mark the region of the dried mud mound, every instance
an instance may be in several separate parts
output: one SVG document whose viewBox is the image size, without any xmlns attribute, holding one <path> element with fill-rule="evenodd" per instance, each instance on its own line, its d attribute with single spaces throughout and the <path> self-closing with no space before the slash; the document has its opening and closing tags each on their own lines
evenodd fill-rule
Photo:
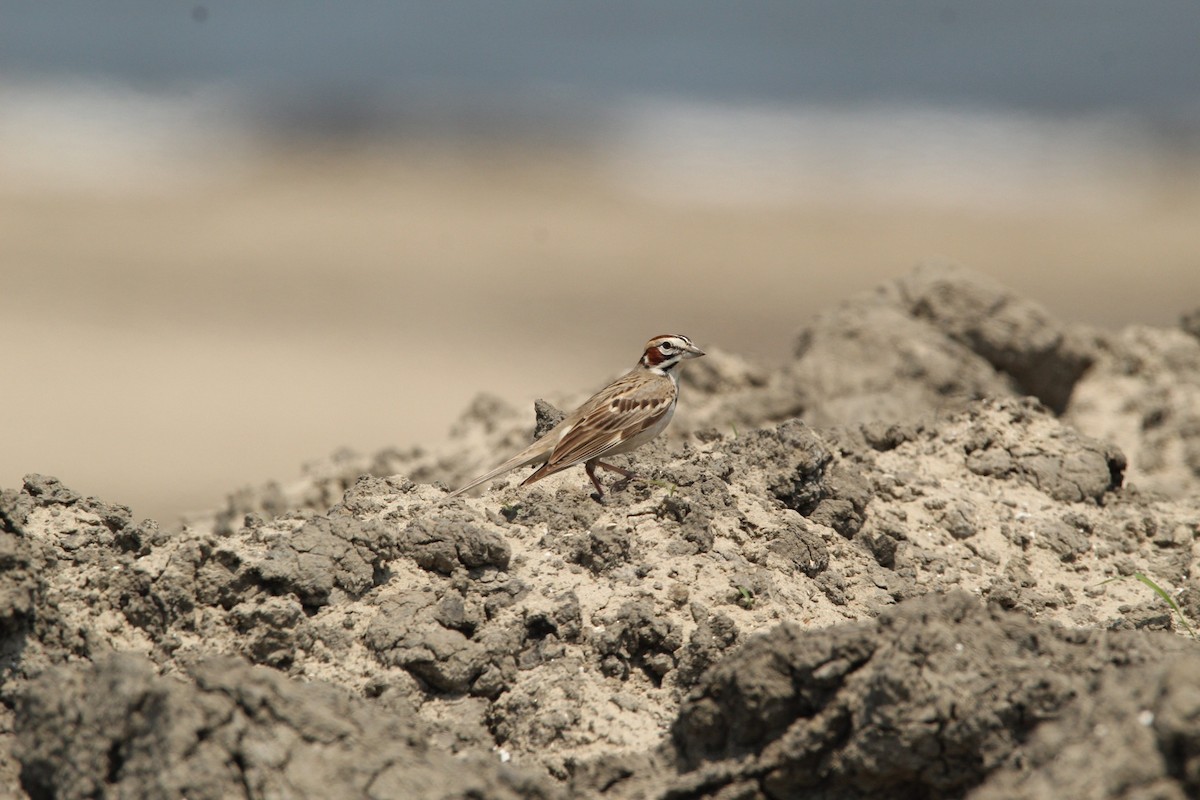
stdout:
<svg viewBox="0 0 1200 800">
<path fill-rule="evenodd" d="M 445 488 L 527 441 L 531 430 L 515 411 L 482 397 L 463 416 L 446 448 L 335 456 L 295 486 L 240 490 L 222 511 L 172 532 L 40 475 L 0 494 L 0 780 L 12 796 L 311 797 L 1188 797 L 1200 791 L 1200 649 L 1170 607 L 1134 577 L 1147 574 L 1171 592 L 1187 619 L 1200 619 L 1200 479 L 1190 457 L 1200 377 L 1200 341 L 1184 333 L 1137 330 L 1108 336 L 1061 326 L 1032 304 L 958 269 L 925 269 L 848 304 L 804 329 L 795 361 L 771 371 L 719 352 L 690 366 L 676 431 L 634 455 L 641 478 L 614 484 L 603 506 L 588 498 L 585 478 L 571 472 L 519 489 L 519 475 L 498 481 L 480 498 L 447 499 Z"/>
<path fill-rule="evenodd" d="M 1118 633 L 1055 628 L 1033 623 L 1026 616 L 985 609 L 965 592 L 910 601 L 883 614 L 876 623 L 839 626 L 816 633 L 788 622 L 756 638 L 714 668 L 685 700 L 673 730 L 675 752 L 687 772 L 671 787 L 676 796 L 698 796 L 720 790 L 732 797 L 957 797 L 978 787 L 977 796 L 1036 796 L 1035 786 L 1054 790 L 1058 796 L 1185 796 L 1200 789 L 1200 653 L 1188 652 L 1175 641 Z M 1076 714 L 1094 718 L 1099 707 L 1112 727 L 1069 728 L 1077 752 L 1118 737 L 1107 761 L 1087 763 L 1087 792 L 1080 793 L 1079 775 L 1056 764 L 1054 734 L 1028 742 L 1046 721 Z"/>
<path fill-rule="evenodd" d="M 456 797 L 520 799 L 552 796 L 544 785 L 481 756 L 461 760 L 429 745 L 422 726 L 401 709 L 382 710 L 331 686 L 291 681 L 277 671 L 248 665 L 237 659 L 208 658 L 190 665 L 180 679 L 157 676 L 150 661 L 131 655 L 108 655 L 85 666 L 51 668 L 30 684 L 17 705 L 21 783 L 32 797 L 92 797 L 99 796 L 219 798 L 240 797 Z"/>
</svg>

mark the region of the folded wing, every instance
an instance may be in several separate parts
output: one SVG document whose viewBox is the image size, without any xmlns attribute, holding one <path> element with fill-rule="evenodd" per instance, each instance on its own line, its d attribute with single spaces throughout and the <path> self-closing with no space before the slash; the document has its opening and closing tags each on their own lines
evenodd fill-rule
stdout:
<svg viewBox="0 0 1200 800">
<path fill-rule="evenodd" d="M 522 483 L 528 484 L 552 474 L 606 455 L 615 451 L 621 452 L 621 445 L 655 427 L 670 410 L 674 399 L 673 393 L 665 393 L 655 382 L 638 380 L 630 383 L 619 382 L 595 397 L 580 410 L 580 418 L 568 432 L 560 439 L 544 464 Z"/>
</svg>

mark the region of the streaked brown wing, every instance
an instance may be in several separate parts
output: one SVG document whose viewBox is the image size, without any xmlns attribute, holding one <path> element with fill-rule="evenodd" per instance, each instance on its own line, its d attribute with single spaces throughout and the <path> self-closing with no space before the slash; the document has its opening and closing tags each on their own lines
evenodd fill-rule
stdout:
<svg viewBox="0 0 1200 800">
<path fill-rule="evenodd" d="M 656 380 L 646 380 L 639 376 L 637 380 L 620 381 L 599 394 L 581 408 L 582 417 L 556 445 L 544 467 L 546 475 L 601 456 L 623 442 L 653 426 L 670 407 L 672 396 L 664 392 Z"/>
</svg>

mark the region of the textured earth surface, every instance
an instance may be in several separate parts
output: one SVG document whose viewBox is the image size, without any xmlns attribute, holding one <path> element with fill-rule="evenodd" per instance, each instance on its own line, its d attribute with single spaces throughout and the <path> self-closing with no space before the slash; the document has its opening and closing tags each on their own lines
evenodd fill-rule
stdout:
<svg viewBox="0 0 1200 800">
<path fill-rule="evenodd" d="M 1200 620 L 1200 342 L 1192 313 L 1178 329 L 1090 330 L 1051 318 L 1035 304 L 966 271 L 930 266 L 846 303 L 801 327 L 790 362 L 769 370 L 702 342 L 711 355 L 685 367 L 682 405 L 669 435 L 627 457 L 641 477 L 615 483 L 601 505 L 578 469 L 521 489 L 517 473 L 467 498 L 447 499 L 445 491 L 528 441 L 535 426 L 584 395 L 537 404 L 537 419 L 483 395 L 463 413 L 445 448 L 339 455 L 310 466 L 302 483 L 237 490 L 224 507 L 173 532 L 39 474 L 0 494 L 0 783 L 13 797 L 727 798 L 1182 798 L 1200 796 L 1200 645 L 1187 628 Z"/>
</svg>

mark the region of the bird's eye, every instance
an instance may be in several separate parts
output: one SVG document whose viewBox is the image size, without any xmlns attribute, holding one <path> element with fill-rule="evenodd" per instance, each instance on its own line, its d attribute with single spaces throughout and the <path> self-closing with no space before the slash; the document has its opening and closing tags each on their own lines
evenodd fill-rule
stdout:
<svg viewBox="0 0 1200 800">
<path fill-rule="evenodd" d="M 669 342 L 664 342 L 660 345 L 660 349 L 664 351 L 668 351 L 674 348 L 674 343 L 667 341 Z"/>
</svg>

